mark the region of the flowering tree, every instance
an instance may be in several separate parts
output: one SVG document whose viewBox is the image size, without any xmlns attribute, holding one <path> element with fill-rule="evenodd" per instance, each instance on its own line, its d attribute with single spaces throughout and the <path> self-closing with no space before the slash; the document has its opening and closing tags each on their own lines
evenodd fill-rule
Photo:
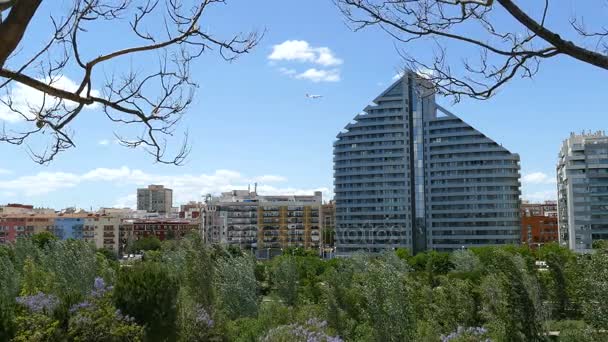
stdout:
<svg viewBox="0 0 608 342">
<path fill-rule="evenodd" d="M 303 324 L 296 323 L 277 327 L 270 330 L 260 341 L 265 342 L 340 342 L 344 341 L 339 337 L 330 335 L 323 331 L 327 328 L 327 322 L 314 319 L 309 319 Z"/>
<path fill-rule="evenodd" d="M 70 312 L 72 315 L 69 322 L 68 334 L 73 341 L 78 342 L 98 341 L 111 342 L 137 342 L 142 341 L 144 332 L 143 327 L 137 324 L 133 318 L 127 315 L 123 315 L 121 311 L 115 308 L 112 302 L 111 295 L 112 287 L 107 285 L 103 279 L 99 277 L 95 279 L 93 289 L 87 299 L 71 307 Z"/>
</svg>

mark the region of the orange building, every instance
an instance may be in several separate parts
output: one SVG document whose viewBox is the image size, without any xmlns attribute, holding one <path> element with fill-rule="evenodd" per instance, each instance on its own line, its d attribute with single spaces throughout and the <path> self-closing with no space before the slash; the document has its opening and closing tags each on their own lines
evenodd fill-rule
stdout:
<svg viewBox="0 0 608 342">
<path fill-rule="evenodd" d="M 522 216 L 522 221 L 521 240 L 522 244 L 530 246 L 531 248 L 535 248 L 546 243 L 557 242 L 559 238 L 557 217 L 539 216 Z"/>
</svg>

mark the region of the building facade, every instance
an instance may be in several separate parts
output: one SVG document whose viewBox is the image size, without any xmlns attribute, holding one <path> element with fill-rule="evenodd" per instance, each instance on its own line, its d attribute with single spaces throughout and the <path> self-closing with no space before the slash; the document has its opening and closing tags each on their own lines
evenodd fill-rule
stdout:
<svg viewBox="0 0 608 342">
<path fill-rule="evenodd" d="M 172 189 L 165 188 L 163 185 L 150 185 L 146 188 L 137 189 L 137 210 L 144 210 L 151 213 L 170 214 L 172 211 L 173 194 Z"/>
<path fill-rule="evenodd" d="M 530 216 L 535 216 L 556 217 L 558 216 L 557 211 L 557 201 L 546 201 L 543 203 L 531 203 L 528 201 L 523 201 L 521 205 L 521 217 Z"/>
<path fill-rule="evenodd" d="M 122 221 L 121 217 L 117 216 L 99 215 L 89 215 L 84 218 L 83 233 L 83 240 L 94 243 L 96 248 L 106 248 L 114 251 L 118 251 L 119 243 L 119 234 Z"/>
<path fill-rule="evenodd" d="M 604 132 L 573 134 L 563 142 L 559 155 L 557 169 L 558 195 L 558 211 L 560 242 L 576 252 L 588 252 L 592 250 L 593 241 L 608 239 L 608 138 Z"/>
<path fill-rule="evenodd" d="M 322 205 L 321 220 L 323 229 L 335 229 L 335 203 L 333 200 L 328 203 Z"/>
<path fill-rule="evenodd" d="M 548 243 L 559 242 L 558 221 L 556 216 L 522 216 L 521 243 L 532 248 L 536 248 Z"/>
<path fill-rule="evenodd" d="M 319 249 L 320 238 L 322 194 L 318 192 L 311 196 L 286 196 L 258 195 L 256 191 L 242 190 L 227 191 L 220 196 L 208 199 L 205 210 L 205 234 L 209 243 L 224 243 L 255 251 L 259 257 L 268 257 L 280 254 L 282 249 L 293 247 L 309 249 Z"/>
<path fill-rule="evenodd" d="M 374 252 L 401 247 L 409 249 L 415 253 L 429 249 L 445 251 L 475 246 L 513 244 L 520 243 L 519 199 L 520 193 L 519 156 L 510 152 L 445 109 L 436 104 L 431 83 L 408 71 L 353 119 L 337 137 L 334 147 L 334 177 L 336 212 L 337 254 L 349 254 L 359 250 Z"/>
<path fill-rule="evenodd" d="M 168 240 L 179 239 L 190 233 L 196 232 L 200 232 L 200 223 L 196 221 L 177 219 L 125 219 L 120 226 L 118 248 L 118 253 L 123 253 L 127 248 L 131 244 L 135 241 L 148 236 L 155 236 L 161 241 Z"/>
</svg>

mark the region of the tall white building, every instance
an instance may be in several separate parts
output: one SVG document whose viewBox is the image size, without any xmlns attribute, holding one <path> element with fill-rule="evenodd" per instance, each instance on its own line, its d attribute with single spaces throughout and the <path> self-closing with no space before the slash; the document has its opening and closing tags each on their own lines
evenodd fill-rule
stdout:
<svg viewBox="0 0 608 342">
<path fill-rule="evenodd" d="M 437 104 L 430 83 L 412 72 L 408 72 L 380 95 L 338 134 L 334 147 L 334 177 L 336 212 L 336 238 L 338 254 L 349 254 L 358 250 L 374 252 L 401 247 L 417 252 L 429 249 L 445 251 L 475 246 L 517 244 L 520 239 L 519 203 L 520 191 L 519 157 Z"/>
<path fill-rule="evenodd" d="M 595 133 L 571 134 L 569 138 L 565 140 L 559 153 L 559 159 L 557 167 L 558 197 L 558 221 L 561 243 L 578 252 L 588 252 L 592 249 L 593 241 L 603 239 L 608 239 L 608 138 L 603 130 Z"/>
</svg>

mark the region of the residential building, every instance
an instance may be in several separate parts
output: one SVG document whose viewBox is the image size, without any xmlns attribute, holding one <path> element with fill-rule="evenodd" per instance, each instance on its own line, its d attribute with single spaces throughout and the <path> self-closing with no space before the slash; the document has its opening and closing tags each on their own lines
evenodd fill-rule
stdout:
<svg viewBox="0 0 608 342">
<path fill-rule="evenodd" d="M 0 215 L 5 215 L 26 214 L 33 213 L 34 209 L 35 208 L 31 205 L 26 205 L 22 204 L 8 203 L 7 205 L 1 206 L 0 207 Z"/>
<path fill-rule="evenodd" d="M 520 173 L 519 156 L 511 152 L 436 103 L 431 83 L 412 72 L 407 72 L 382 93 L 339 133 L 334 144 L 334 182 L 335 188 L 337 253 L 345 255 L 360 250 L 373 252 L 402 247 L 417 253 L 428 249 L 446 251 L 475 246 L 518 244 L 520 240 L 519 198 L 520 194 Z"/>
<path fill-rule="evenodd" d="M 322 205 L 321 218 L 321 225 L 323 229 L 334 229 L 335 227 L 335 203 L 333 200 L 328 203 Z"/>
<path fill-rule="evenodd" d="M 172 189 L 165 188 L 163 185 L 150 185 L 146 188 L 137 189 L 137 210 L 144 210 L 151 213 L 168 214 L 172 213 L 172 208 L 173 194 Z"/>
<path fill-rule="evenodd" d="M 559 155 L 557 170 L 558 196 L 558 211 L 560 242 L 576 252 L 590 252 L 594 241 L 608 239 L 608 138 L 604 132 L 600 131 L 595 133 L 572 134 L 563 142 Z"/>
<path fill-rule="evenodd" d="M 179 218 L 194 219 L 196 219 L 200 217 L 203 210 L 204 204 L 205 203 L 192 201 L 184 205 L 181 205 L 179 211 Z"/>
<path fill-rule="evenodd" d="M 119 237 L 120 235 L 119 251 L 121 251 L 131 242 L 147 236 L 155 236 L 162 241 L 170 239 L 177 239 L 182 237 L 191 232 L 198 232 L 200 227 L 200 223 L 196 221 L 177 219 L 129 219 L 123 221 L 120 227 Z"/>
<path fill-rule="evenodd" d="M 558 221 L 556 216 L 533 216 L 528 215 L 522 216 L 521 243 L 529 246 L 532 248 L 537 248 L 547 243 L 558 242 L 559 238 L 558 225 Z"/>
<path fill-rule="evenodd" d="M 31 236 L 33 233 L 33 228 L 27 228 L 27 219 L 24 217 L 11 217 L 4 216 L 0 218 L 0 243 L 6 243 L 15 242 L 17 238 Z"/>
<path fill-rule="evenodd" d="M 67 215 L 60 215 L 55 218 L 54 230 L 53 232 L 56 237 L 61 240 L 74 239 L 83 239 L 83 232 L 85 215 L 75 215 L 69 214 Z"/>
<path fill-rule="evenodd" d="M 118 251 L 119 243 L 119 233 L 122 220 L 120 216 L 96 215 L 89 215 L 84 218 L 83 233 L 83 240 L 94 243 L 96 248 L 106 248 L 114 251 Z"/>
<path fill-rule="evenodd" d="M 553 217 L 557 217 L 557 201 L 546 201 L 543 203 L 531 203 L 528 201 L 523 201 L 521 205 L 521 217 L 528 216 L 540 216 Z"/>
<path fill-rule="evenodd" d="M 51 215 L 55 213 L 54 209 L 40 208 L 35 208 L 31 205 L 18 204 L 10 203 L 6 205 L 0 206 L 0 215 L 8 215 L 31 214 L 44 214 Z"/>
<path fill-rule="evenodd" d="M 205 228 L 207 239 L 211 242 L 225 243 L 256 251 L 259 257 L 268 257 L 280 254 L 282 249 L 290 247 L 297 247 L 309 249 L 318 249 L 320 240 L 322 193 L 317 191 L 311 196 L 258 195 L 256 191 L 242 190 L 235 190 L 223 193 L 220 197 L 209 198 L 206 204 L 206 221 Z"/>
</svg>

